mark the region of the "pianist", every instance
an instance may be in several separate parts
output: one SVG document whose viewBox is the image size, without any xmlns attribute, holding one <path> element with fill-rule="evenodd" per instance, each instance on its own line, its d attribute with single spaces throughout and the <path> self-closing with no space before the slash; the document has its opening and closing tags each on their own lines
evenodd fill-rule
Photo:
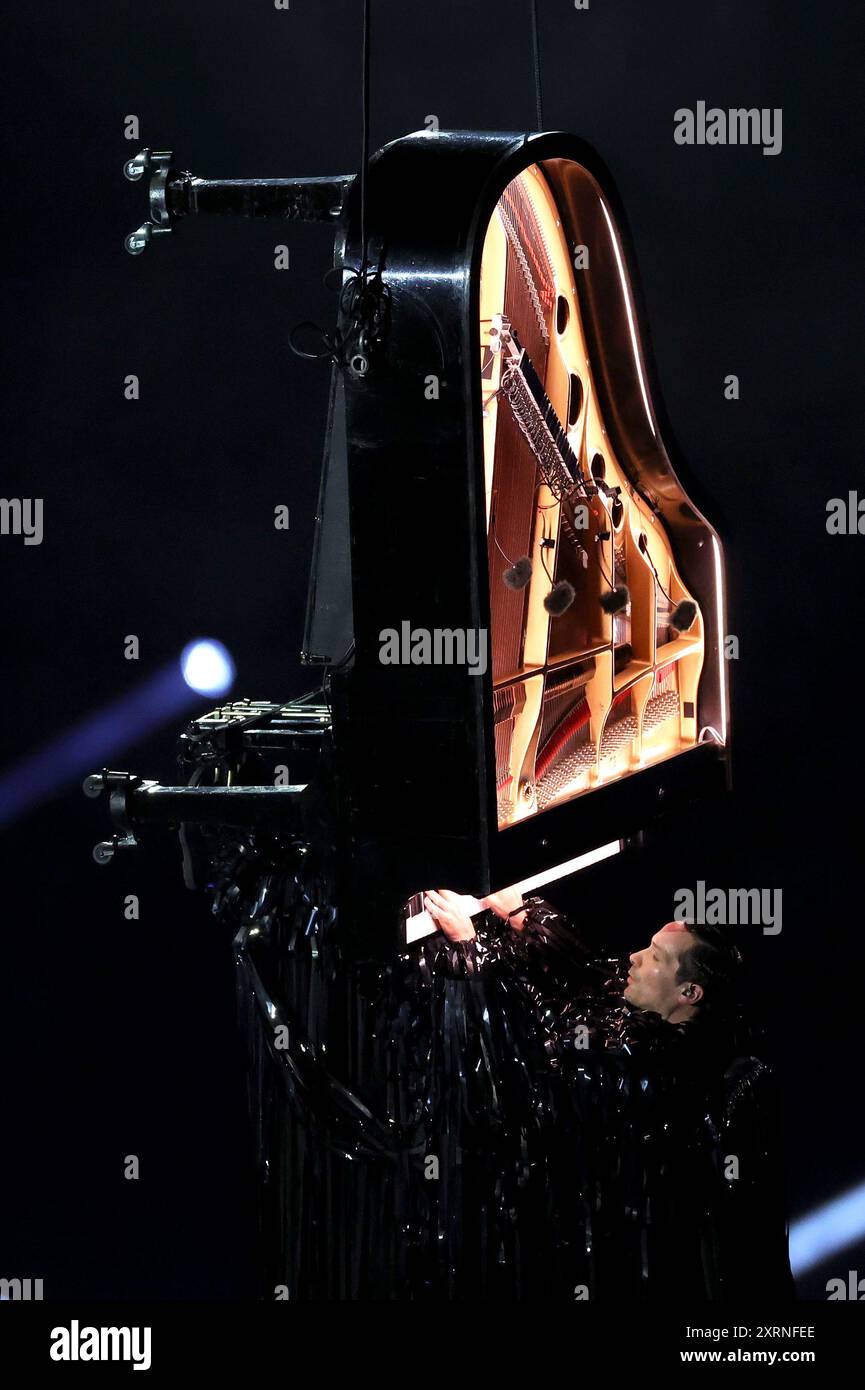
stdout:
<svg viewBox="0 0 865 1390">
<path fill-rule="evenodd" d="M 741 1007 L 742 955 L 719 928 L 670 921 L 625 960 L 593 956 L 579 929 L 547 902 L 508 890 L 482 900 L 483 915 L 470 918 L 464 897 L 444 889 L 427 891 L 424 904 L 442 934 L 433 939 L 431 973 L 447 979 L 450 1005 L 467 1019 L 461 1035 L 478 1053 L 463 1062 L 465 1073 L 482 1071 L 496 1051 L 498 1074 L 512 1077 L 507 1103 L 499 1086 L 495 1103 L 508 1111 L 499 1132 L 538 1135 L 524 1189 L 516 1184 L 515 1208 L 555 1213 L 549 1238 L 550 1263 L 581 1299 L 651 1300 L 677 1296 L 706 1300 L 795 1298 L 788 1256 L 783 1174 L 777 1132 L 775 1083 L 771 1069 L 754 1054 L 756 1036 Z M 543 1185 L 543 1201 L 531 1208 L 531 1183 Z"/>
<path fill-rule="evenodd" d="M 665 924 L 644 949 L 631 954 L 621 996 L 632 1008 L 657 1014 L 662 1021 L 680 1025 L 719 1015 L 736 1001 L 742 958 L 737 948 L 716 927 L 699 927 L 676 921 Z M 531 960 L 531 946 L 544 944 L 566 969 L 570 955 L 574 966 L 593 968 L 580 938 L 566 925 L 551 940 L 550 927 L 565 920 L 541 899 L 533 898 L 527 905 L 518 890 L 510 889 L 481 900 L 481 905 L 525 941 L 528 950 L 511 952 L 512 959 Z M 478 933 L 460 895 L 447 890 L 428 890 L 423 904 L 449 942 L 476 942 Z"/>
</svg>

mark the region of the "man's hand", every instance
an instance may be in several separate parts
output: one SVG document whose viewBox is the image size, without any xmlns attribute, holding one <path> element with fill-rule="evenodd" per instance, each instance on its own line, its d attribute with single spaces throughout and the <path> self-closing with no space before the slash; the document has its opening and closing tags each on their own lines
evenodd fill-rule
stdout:
<svg viewBox="0 0 865 1390">
<path fill-rule="evenodd" d="M 525 914 L 519 914 L 509 917 L 509 913 L 523 904 L 523 896 L 517 888 L 509 888 L 480 900 L 481 907 L 492 910 L 496 915 L 504 920 L 509 920 L 510 926 L 517 930 L 522 930 L 525 923 Z"/>
<path fill-rule="evenodd" d="M 432 919 L 450 941 L 468 941 L 475 938 L 475 930 L 467 909 L 467 903 L 475 903 L 469 895 L 461 895 L 451 890 L 427 890 L 424 896 L 424 906 Z"/>
</svg>

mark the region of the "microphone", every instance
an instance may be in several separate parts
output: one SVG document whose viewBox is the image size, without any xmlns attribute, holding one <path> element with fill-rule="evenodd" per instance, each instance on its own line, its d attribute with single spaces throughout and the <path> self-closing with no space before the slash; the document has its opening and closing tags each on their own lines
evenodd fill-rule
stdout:
<svg viewBox="0 0 865 1390">
<path fill-rule="evenodd" d="M 697 606 L 692 600 L 682 600 L 674 608 L 669 619 L 670 626 L 681 632 L 685 632 L 691 628 L 697 616 Z"/>
<path fill-rule="evenodd" d="M 525 555 L 507 569 L 502 572 L 503 581 L 511 589 L 517 591 L 522 590 L 530 581 L 533 571 L 532 560 Z"/>
<path fill-rule="evenodd" d="M 560 616 L 571 606 L 575 598 L 575 589 L 569 581 L 563 579 L 557 582 L 544 599 L 544 607 L 551 616 Z"/>
<path fill-rule="evenodd" d="M 669 623 L 676 631 L 684 632 L 690 629 L 696 618 L 698 610 L 696 605 L 692 600 L 684 599 L 675 605 L 669 617 Z M 639 548 L 645 557 L 661 590 L 668 602 L 673 602 L 661 583 L 660 578 L 648 550 L 648 541 L 645 533 L 641 533 L 638 542 Z"/>
<path fill-rule="evenodd" d="M 600 597 L 600 604 L 604 612 L 610 615 L 615 615 L 625 610 L 630 602 L 630 591 L 626 585 L 619 585 L 604 593 Z"/>
</svg>

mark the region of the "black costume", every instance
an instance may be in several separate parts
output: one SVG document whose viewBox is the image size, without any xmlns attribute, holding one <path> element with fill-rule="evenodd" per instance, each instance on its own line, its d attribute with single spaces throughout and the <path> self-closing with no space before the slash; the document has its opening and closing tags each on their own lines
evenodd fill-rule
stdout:
<svg viewBox="0 0 865 1390">
<path fill-rule="evenodd" d="M 483 1263 L 493 1207 L 503 1291 L 511 1295 L 632 1300 L 679 1296 L 693 1300 L 795 1298 L 789 1260 L 772 1069 L 751 1053 L 754 1038 L 739 1016 L 672 1024 L 623 1000 L 627 961 L 593 958 L 578 930 L 544 900 L 533 898 L 521 933 L 487 912 L 478 924 L 475 941 L 452 943 L 438 937 L 424 948 L 422 965 L 432 1042 L 434 1113 L 448 1182 L 458 1183 L 460 1200 L 445 1200 L 463 1228 L 444 1232 L 454 1244 L 448 1296 L 458 1296 L 465 1280 L 495 1287 L 497 1275 Z"/>
<path fill-rule="evenodd" d="M 249 1087 L 260 1187 L 259 1218 L 264 1248 L 262 1296 L 284 1285 L 291 1299 L 616 1301 L 621 1304 L 669 1298 L 768 1302 L 795 1297 L 789 1262 L 773 1075 L 736 1019 L 672 1025 L 623 1001 L 624 962 L 592 956 L 580 931 L 546 903 L 534 898 L 525 930 L 517 933 L 489 912 L 478 920 L 476 940 L 452 944 L 440 932 L 387 961 L 348 961 L 341 952 L 334 914 L 310 914 L 316 885 L 297 874 L 249 874 L 241 891 L 220 898 L 221 911 L 236 932 L 239 1006 L 250 1048 Z"/>
</svg>

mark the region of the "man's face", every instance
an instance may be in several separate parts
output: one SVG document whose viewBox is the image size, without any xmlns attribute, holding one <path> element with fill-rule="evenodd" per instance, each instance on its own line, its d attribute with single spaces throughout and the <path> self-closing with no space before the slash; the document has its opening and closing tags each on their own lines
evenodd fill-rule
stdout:
<svg viewBox="0 0 865 1390">
<path fill-rule="evenodd" d="M 694 940 L 683 922 L 670 922 L 654 935 L 649 946 L 630 955 L 631 968 L 623 997 L 640 1010 L 653 1010 L 669 1021 L 679 1022 L 694 1016 L 694 1006 L 702 995 L 701 987 L 685 980 L 677 984 L 676 977 L 681 958 Z"/>
</svg>

